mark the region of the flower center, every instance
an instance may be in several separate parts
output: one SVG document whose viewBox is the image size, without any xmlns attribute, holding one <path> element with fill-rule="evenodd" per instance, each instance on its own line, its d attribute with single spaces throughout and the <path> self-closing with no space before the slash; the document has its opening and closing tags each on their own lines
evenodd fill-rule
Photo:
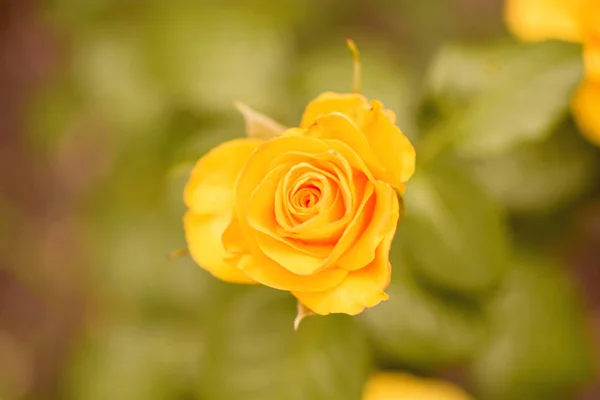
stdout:
<svg viewBox="0 0 600 400">
<path fill-rule="evenodd" d="M 309 211 L 318 204 L 321 196 L 321 190 L 316 184 L 310 183 L 301 186 L 292 196 L 290 203 L 296 212 L 302 212 Z"/>
</svg>

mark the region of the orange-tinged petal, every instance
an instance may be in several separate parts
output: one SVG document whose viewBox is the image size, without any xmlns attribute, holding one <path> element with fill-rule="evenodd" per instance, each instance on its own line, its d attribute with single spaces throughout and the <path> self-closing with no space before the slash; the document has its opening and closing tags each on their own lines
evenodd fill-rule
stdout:
<svg viewBox="0 0 600 400">
<path fill-rule="evenodd" d="M 323 268 L 326 255 L 320 258 L 301 248 L 302 245 L 294 246 L 270 235 L 267 235 L 261 232 L 255 232 L 256 243 L 263 253 L 265 255 L 287 270 L 298 275 L 311 275 Z M 331 246 L 325 246 L 325 255 L 330 250 Z"/>
<path fill-rule="evenodd" d="M 341 267 L 350 271 L 361 269 L 373 261 L 375 257 L 376 249 L 385 237 L 391 235 L 393 238 L 399 216 L 399 205 L 396 192 L 391 186 L 382 182 L 375 182 L 374 186 L 375 190 L 375 204 L 372 211 L 368 216 L 367 220 L 362 228 L 362 233 L 348 249 L 339 259 L 336 264 Z"/>
<path fill-rule="evenodd" d="M 235 208 L 229 223 L 222 234 L 221 238 L 224 249 L 231 255 L 238 255 L 246 253 L 249 251 L 249 246 L 247 240 L 244 236 Z"/>
<path fill-rule="evenodd" d="M 328 199 L 326 193 L 319 207 L 318 214 L 308 220 L 292 222 L 292 218 L 287 211 L 276 208 L 275 212 L 277 222 L 282 227 L 278 231 L 281 236 L 297 238 L 310 242 L 317 241 L 328 243 L 335 243 L 342 233 L 345 226 L 350 220 L 353 212 L 355 191 L 350 182 L 353 174 L 352 167 L 338 152 L 328 152 L 318 154 L 311 154 L 296 152 L 289 152 L 276 158 L 276 163 L 296 165 L 303 163 L 310 163 L 315 170 L 318 168 L 328 180 L 332 190 L 335 185 L 336 191 L 334 198 Z M 276 194 L 276 202 L 281 203 L 285 192 L 291 184 L 292 174 L 288 174 L 278 187 Z"/>
<path fill-rule="evenodd" d="M 595 81 L 586 80 L 581 84 L 576 93 L 573 100 L 572 107 L 575 119 L 580 129 L 587 139 L 600 147 L 600 81 Z"/>
<path fill-rule="evenodd" d="M 363 196 L 354 214 L 353 218 L 327 258 L 325 268 L 333 265 L 337 265 L 339 258 L 344 254 L 363 232 L 365 226 L 372 215 L 376 202 L 376 197 L 374 194 L 375 186 L 373 182 L 369 181 L 361 181 L 357 179 L 354 186 L 360 186 L 357 191 Z"/>
<path fill-rule="evenodd" d="M 373 152 L 367 139 L 356 124 L 348 117 L 341 113 L 332 113 L 318 117 L 314 124 L 308 129 L 308 135 L 323 139 L 336 140 L 346 144 L 359 155 L 359 156 L 375 175 L 381 174 L 385 168 Z"/>
<path fill-rule="evenodd" d="M 583 27 L 581 22 L 580 13 L 581 8 L 586 0 L 505 0 L 505 19 L 511 31 L 523 40 L 532 41 L 537 41 L 549 39 L 558 39 L 570 41 L 583 41 Z"/>
<path fill-rule="evenodd" d="M 246 274 L 260 283 L 273 288 L 292 291 L 297 290 L 308 292 L 313 291 L 322 291 L 334 287 L 344 280 L 348 272 L 340 268 L 330 268 L 307 276 L 295 274 L 284 268 L 263 254 L 259 251 L 253 251 L 252 253 L 241 257 L 238 263 L 238 267 Z"/>
<path fill-rule="evenodd" d="M 387 299 L 388 295 L 384 292 L 389 284 L 391 271 L 391 266 L 389 262 L 389 252 L 393 236 L 393 231 L 390 235 L 386 236 L 377 249 L 375 259 L 365 268 L 352 272 L 336 287 L 321 292 L 311 292 L 293 291 L 292 294 L 302 303 L 317 314 L 324 315 L 332 313 L 343 313 L 354 315 L 361 313 L 365 308 L 372 307 Z"/>
<path fill-rule="evenodd" d="M 205 214 L 218 213 L 233 210 L 234 198 L 233 189 L 238 175 L 254 150 L 264 141 L 260 139 L 245 139 L 237 139 L 223 143 L 206 154 L 196 163 L 189 180 L 184 190 L 184 201 L 188 208 L 196 213 Z"/>
<path fill-rule="evenodd" d="M 324 141 L 314 138 L 303 136 L 283 136 L 266 142 L 256 149 L 245 165 L 240 174 L 236 189 L 236 204 L 241 225 L 244 228 L 245 213 L 252 193 L 268 172 L 277 167 L 273 162 L 277 156 L 287 152 L 297 151 L 301 151 L 309 153 L 318 153 L 327 151 L 329 147 Z"/>
<path fill-rule="evenodd" d="M 308 274 L 307 270 L 314 266 L 315 270 L 319 268 L 323 258 L 331 251 L 331 245 L 318 245 L 299 241 L 285 237 L 278 232 L 278 225 L 276 220 L 275 209 L 279 206 L 275 204 L 276 197 L 273 193 L 277 190 L 278 182 L 289 166 L 282 165 L 269 172 L 265 178 L 254 191 L 248 204 L 247 218 L 249 226 L 260 233 L 254 236 L 256 241 L 265 254 L 287 268 L 288 263 L 284 261 L 288 259 L 290 253 L 294 256 L 299 253 L 298 257 L 304 258 L 306 266 L 300 266 L 301 270 L 295 271 L 292 267 L 291 271 L 300 274 Z"/>
<path fill-rule="evenodd" d="M 359 124 L 368 108 L 368 102 L 365 97 L 360 94 L 350 93 L 352 94 L 340 94 L 331 92 L 327 92 L 322 94 L 308 104 L 302 118 L 301 127 L 306 128 L 313 124 L 319 116 L 336 112 L 344 114 L 355 122 Z"/>
<path fill-rule="evenodd" d="M 230 214 L 201 215 L 188 211 L 184 217 L 184 222 L 186 239 L 191 256 L 197 264 L 218 278 L 227 281 L 237 283 L 256 283 L 240 270 L 236 266 L 236 260 L 231 258 L 229 254 L 225 251 L 221 242 L 221 236 L 230 219 Z"/>
<path fill-rule="evenodd" d="M 363 130 L 371 148 L 376 156 L 381 162 L 386 170 L 386 181 L 398 188 L 403 186 L 404 182 L 408 181 L 414 172 L 415 168 L 415 160 L 416 156 L 414 148 L 408 139 L 392 121 L 383 106 L 379 101 L 375 100 L 371 102 L 372 108 L 367 117 Z"/>
<path fill-rule="evenodd" d="M 585 44 L 584 49 L 584 60 L 586 75 L 586 79 L 598 82 L 600 82 L 600 39 L 596 42 L 590 42 Z"/>
</svg>

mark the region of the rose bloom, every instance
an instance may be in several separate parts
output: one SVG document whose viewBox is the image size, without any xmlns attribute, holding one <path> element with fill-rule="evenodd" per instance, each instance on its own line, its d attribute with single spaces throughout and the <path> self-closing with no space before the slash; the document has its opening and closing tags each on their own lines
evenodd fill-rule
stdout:
<svg viewBox="0 0 600 400">
<path fill-rule="evenodd" d="M 417 378 L 412 376 L 400 373 L 380 373 L 370 378 L 366 385 L 362 400 L 470 400 L 471 398 L 463 391 L 452 384 L 441 381 Z"/>
<path fill-rule="evenodd" d="M 555 39 L 582 43 L 586 77 L 575 94 L 572 106 L 574 116 L 581 130 L 591 142 L 600 145 L 600 114 L 598 110 L 600 106 L 600 0 L 506 0 L 505 15 L 508 26 L 513 33 L 520 38 L 527 41 L 538 41 L 550 39 Z"/>
<path fill-rule="evenodd" d="M 198 161 L 185 188 L 184 197 L 188 210 L 184 218 L 186 238 L 191 256 L 200 266 L 222 280 L 241 283 L 258 283 L 274 288 L 291 292 L 302 304 L 317 314 L 342 313 L 354 315 L 387 299 L 385 290 L 389 283 L 391 270 L 388 254 L 400 214 L 399 199 L 415 168 L 415 153 L 412 145 L 395 124 L 395 115 L 376 100 L 369 102 L 360 94 L 325 93 L 310 103 L 305 110 L 300 127 L 290 129 L 271 139 L 246 138 L 229 141 L 215 148 Z"/>
</svg>

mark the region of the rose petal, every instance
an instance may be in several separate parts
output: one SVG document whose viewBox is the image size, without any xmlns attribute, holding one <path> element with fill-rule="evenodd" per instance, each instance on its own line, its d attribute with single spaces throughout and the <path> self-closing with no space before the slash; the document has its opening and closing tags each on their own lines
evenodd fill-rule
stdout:
<svg viewBox="0 0 600 400">
<path fill-rule="evenodd" d="M 399 188 L 403 187 L 403 183 L 409 180 L 414 172 L 416 152 L 408 139 L 392 121 L 379 101 L 371 101 L 372 109 L 368 114 L 363 130 L 371 148 L 386 170 L 386 176 L 385 180 L 390 183 L 395 187 Z"/>
<path fill-rule="evenodd" d="M 356 123 L 359 124 L 363 117 L 364 112 L 368 109 L 368 102 L 365 97 L 359 94 L 340 94 L 331 92 L 327 92 L 322 94 L 308 104 L 302 118 L 301 127 L 307 128 L 315 122 L 318 117 L 336 112 L 341 113 L 345 115 Z"/>
<path fill-rule="evenodd" d="M 229 222 L 230 216 L 226 214 L 214 215 L 200 215 L 188 211 L 184 217 L 184 223 L 186 238 L 191 256 L 197 264 L 218 278 L 229 282 L 240 283 L 256 283 L 240 270 L 236 266 L 236 260 L 232 260 L 223 247 L 221 240 L 221 235 Z"/>
<path fill-rule="evenodd" d="M 234 201 L 233 188 L 238 175 L 254 150 L 263 142 L 257 139 L 237 139 L 223 143 L 206 154 L 196 163 L 189 180 L 184 190 L 184 201 L 188 208 L 197 213 L 203 214 L 220 213 L 225 211 L 229 212 L 233 209 Z"/>
<path fill-rule="evenodd" d="M 383 175 L 384 167 L 376 156 L 371 148 L 368 140 L 353 121 L 343 114 L 339 113 L 332 113 L 319 117 L 308 130 L 307 134 L 314 137 L 339 141 L 348 145 L 373 172 L 375 176 Z"/>
<path fill-rule="evenodd" d="M 389 262 L 389 253 L 394 231 L 387 235 L 377 249 L 375 260 L 364 268 L 350 273 L 338 286 L 324 291 L 312 292 L 292 291 L 293 295 L 308 308 L 321 315 L 326 315 L 332 313 L 343 313 L 354 315 L 361 313 L 365 308 L 372 307 L 387 299 L 388 295 L 384 291 L 389 284 L 391 271 L 391 266 Z"/>
<path fill-rule="evenodd" d="M 587 43 L 584 47 L 584 61 L 586 73 L 586 79 L 592 80 L 600 83 L 600 41 L 595 43 L 591 42 Z"/>
<path fill-rule="evenodd" d="M 558 39 L 572 41 L 582 41 L 583 34 L 579 16 L 579 10 L 585 0 L 505 0 L 505 18 L 508 25 L 512 32 L 523 40 L 532 41 L 538 41 L 548 39 Z"/>
<path fill-rule="evenodd" d="M 373 211 L 376 201 L 374 194 L 374 183 L 363 179 L 362 182 L 357 179 L 355 184 L 358 188 L 357 192 L 362 194 L 362 198 L 356 210 L 352 220 L 349 224 L 339 240 L 333 248 L 326 261 L 324 269 L 332 265 L 337 265 L 339 258 L 344 254 L 363 232 L 364 227 L 368 222 L 369 218 L 373 215 Z"/>
<path fill-rule="evenodd" d="M 241 257 L 238 263 L 238 267 L 246 274 L 260 283 L 270 287 L 282 290 L 295 291 L 301 291 L 305 292 L 326 290 L 335 286 L 342 282 L 349 272 L 339 268 L 331 268 L 308 276 L 298 275 L 291 272 L 267 257 L 259 251 L 253 251 L 252 253 Z"/>
<path fill-rule="evenodd" d="M 377 182 L 374 184 L 375 192 L 375 203 L 364 224 L 360 229 L 362 232 L 344 254 L 339 259 L 335 264 L 349 271 L 354 271 L 364 267 L 373 261 L 376 255 L 376 249 L 385 237 L 394 234 L 399 216 L 399 206 L 396 192 L 389 185 L 382 182 Z"/>
<path fill-rule="evenodd" d="M 264 180 L 260 183 L 254 191 L 249 201 L 247 210 L 247 220 L 250 227 L 263 234 L 256 235 L 255 238 L 260 248 L 264 251 L 266 255 L 278 262 L 283 266 L 288 267 L 285 262 L 286 256 L 281 256 L 281 254 L 286 248 L 288 253 L 296 254 L 301 253 L 298 257 L 303 257 L 307 267 L 316 263 L 322 264 L 322 259 L 331 251 L 331 246 L 328 245 L 322 246 L 303 243 L 280 236 L 277 230 L 278 225 L 276 221 L 275 210 L 278 205 L 275 204 L 275 197 L 274 193 L 282 176 L 286 171 L 289 166 L 283 165 L 268 173 Z M 292 270 L 290 271 L 300 274 L 306 274 L 306 272 L 296 271 Z M 269 238 L 279 242 L 274 244 Z"/>
<path fill-rule="evenodd" d="M 584 135 L 593 143 L 600 146 L 600 114 L 599 110 L 600 100 L 600 82 L 594 82 L 587 80 L 581 84 L 576 93 L 572 105 L 573 113 L 578 126 Z"/>
</svg>

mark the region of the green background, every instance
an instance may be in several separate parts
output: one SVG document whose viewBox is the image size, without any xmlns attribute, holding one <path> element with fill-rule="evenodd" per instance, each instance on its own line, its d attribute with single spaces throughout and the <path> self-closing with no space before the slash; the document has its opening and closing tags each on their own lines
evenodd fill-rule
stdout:
<svg viewBox="0 0 600 400">
<path fill-rule="evenodd" d="M 502 1 L 464 0 L 188 1 L 54 0 L 11 11 L 17 26 L 43 42 L 29 53 L 48 59 L 41 74 L 26 94 L 9 146 L 17 159 L 2 167 L 16 184 L 1 186 L 0 213 L 4 260 L 0 268 L 0 399 L 114 400 L 360 400 L 364 380 L 377 369 L 394 369 L 450 379 L 481 400 L 562 400 L 593 395 L 596 366 L 594 323 L 596 271 L 600 266 L 598 222 L 600 218 L 600 152 L 580 137 L 569 113 L 570 98 L 582 76 L 581 49 L 576 45 L 554 42 L 525 45 L 510 37 L 502 24 Z M 399 126 L 416 146 L 418 165 L 405 196 L 406 212 L 391 251 L 393 272 L 388 301 L 354 318 L 342 315 L 306 318 L 297 334 L 291 330 L 297 306 L 290 294 L 263 287 L 251 287 L 221 283 L 186 258 L 167 260 L 167 253 L 185 246 L 181 218 L 185 211 L 181 193 L 193 163 L 216 143 L 244 135 L 244 121 L 231 104 L 237 99 L 290 127 L 298 124 L 305 104 L 323 91 L 351 91 L 352 65 L 344 37 L 352 37 L 361 51 L 364 95 L 379 99 L 397 114 Z M 17 43 L 10 51 L 28 63 L 23 51 Z"/>
</svg>

